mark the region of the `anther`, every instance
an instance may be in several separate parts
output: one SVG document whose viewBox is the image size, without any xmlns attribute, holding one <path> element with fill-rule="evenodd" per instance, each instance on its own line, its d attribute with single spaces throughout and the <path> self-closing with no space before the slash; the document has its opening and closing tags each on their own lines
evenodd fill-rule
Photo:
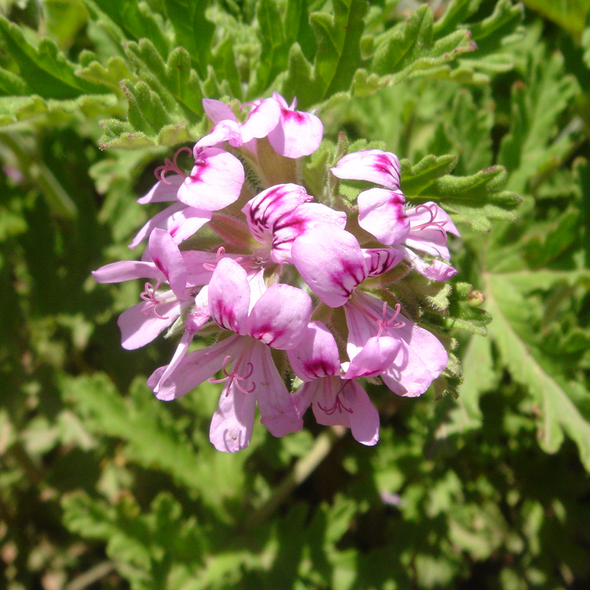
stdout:
<svg viewBox="0 0 590 590">
<path fill-rule="evenodd" d="M 178 165 L 177 160 L 178 157 L 181 152 L 188 151 L 188 153 L 192 155 L 191 149 L 187 147 L 182 147 L 175 153 L 172 160 L 166 158 L 164 165 L 158 167 L 154 172 L 155 176 L 160 180 L 167 184 L 171 184 L 166 178 L 166 174 L 169 172 L 173 172 L 182 176 L 186 178 L 188 175 L 182 171 Z"/>
<path fill-rule="evenodd" d="M 142 315 L 147 316 L 152 315 L 161 320 L 167 320 L 169 317 L 160 316 L 157 311 L 157 306 L 163 303 L 157 299 L 157 295 L 156 293 L 161 283 L 162 282 L 158 279 L 155 286 L 148 282 L 145 283 L 144 290 L 139 296 L 147 303 L 141 311 Z"/>
</svg>

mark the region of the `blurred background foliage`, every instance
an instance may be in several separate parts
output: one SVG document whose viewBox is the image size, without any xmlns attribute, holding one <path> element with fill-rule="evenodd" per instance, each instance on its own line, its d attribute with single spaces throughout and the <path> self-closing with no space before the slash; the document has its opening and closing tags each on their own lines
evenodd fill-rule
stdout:
<svg viewBox="0 0 590 590">
<path fill-rule="evenodd" d="M 590 33 L 588 0 L 525 0 L 437 0 L 429 4 L 408 0 L 210 0 L 0 0 L 0 38 L 0 368 L 0 565 L 6 589 L 62 590 L 103 589 L 179 590 L 253 588 L 336 589 L 582 589 L 590 587 L 590 305 L 588 268 L 590 211 Z M 215 452 L 206 434 L 220 388 L 209 383 L 174 403 L 157 402 L 145 384 L 145 378 L 171 354 L 173 343 L 162 341 L 137 351 L 122 351 L 115 316 L 136 301 L 139 285 L 96 286 L 88 273 L 104 263 L 131 256 L 126 244 L 148 216 L 134 201 L 154 184 L 153 172 L 174 145 L 195 140 L 204 129 L 201 97 L 250 100 L 274 90 L 298 97 L 301 108 L 318 107 L 330 141 L 343 129 L 351 140 L 378 141 L 406 160 L 401 186 L 416 186 L 416 169 L 432 180 L 446 173 L 476 178 L 523 195 L 517 218 L 474 196 L 471 208 L 482 210 L 484 224 L 459 225 L 464 238 L 452 242 L 459 280 L 483 291 L 493 322 L 486 327 L 471 320 L 467 287 L 456 283 L 450 303 L 453 314 L 467 319 L 452 326 L 464 372 L 459 399 L 430 392 L 418 400 L 400 399 L 376 385 L 370 387 L 382 417 L 381 442 L 366 449 L 338 430 L 323 430 L 310 421 L 305 431 L 276 440 L 258 426 L 250 448 L 232 456 Z M 433 161 L 429 154 L 454 158 Z"/>
</svg>

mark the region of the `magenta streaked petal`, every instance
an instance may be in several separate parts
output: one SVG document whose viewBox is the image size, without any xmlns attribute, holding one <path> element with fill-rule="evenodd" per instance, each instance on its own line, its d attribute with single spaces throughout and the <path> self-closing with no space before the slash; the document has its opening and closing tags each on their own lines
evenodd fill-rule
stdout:
<svg viewBox="0 0 590 590">
<path fill-rule="evenodd" d="M 249 359 L 253 368 L 251 379 L 256 386 L 254 393 L 258 404 L 261 416 L 261 421 L 273 436 L 278 437 L 300 430 L 303 426 L 303 422 L 295 405 L 293 397 L 288 391 L 274 363 L 270 349 L 259 342 L 255 342 L 250 352 Z"/>
<path fill-rule="evenodd" d="M 248 142 L 255 138 L 260 139 L 268 136 L 269 132 L 273 130 L 279 122 L 281 111 L 280 105 L 272 98 L 255 102 L 247 118 L 246 122 L 241 125 L 241 132 L 244 143 Z"/>
<path fill-rule="evenodd" d="M 340 211 L 336 211 L 322 204 L 306 202 L 298 206 L 293 212 L 279 220 L 275 223 L 272 242 L 271 259 L 278 264 L 291 263 L 291 248 L 294 241 L 305 232 L 318 225 L 325 223 L 333 223 L 342 230 L 346 224 L 346 214 Z"/>
<path fill-rule="evenodd" d="M 301 380 L 310 381 L 331 375 L 338 375 L 340 371 L 340 361 L 338 348 L 333 335 L 323 323 L 318 321 L 312 321 L 308 325 L 299 344 L 294 348 L 287 351 L 288 358 L 294 372 Z"/>
<path fill-rule="evenodd" d="M 362 180 L 377 184 L 393 190 L 398 190 L 400 181 L 400 171 L 399 160 L 395 154 L 376 149 L 371 149 L 348 154 L 339 160 L 336 167 L 331 168 L 332 173 L 337 177 L 341 179 Z"/>
<path fill-rule="evenodd" d="M 327 305 L 331 307 L 338 307 L 344 305 L 355 289 L 367 277 L 362 251 L 355 237 L 348 232 L 332 224 L 322 224 L 306 232 L 297 239 L 292 246 L 291 255 L 293 262 L 310 289 Z"/>
<path fill-rule="evenodd" d="M 181 253 L 169 233 L 161 229 L 155 228 L 150 235 L 148 246 L 152 260 L 156 266 L 165 276 L 172 290 L 179 298 L 184 299 L 185 290 L 187 282 L 187 270 Z"/>
<path fill-rule="evenodd" d="M 280 155 L 289 158 L 297 158 L 309 155 L 317 150 L 321 142 L 323 134 L 323 126 L 319 118 L 312 114 L 293 110 L 282 106 L 280 110 L 281 114 L 278 125 L 268 134 L 269 141 L 274 150 Z"/>
<path fill-rule="evenodd" d="M 212 418 L 209 435 L 211 442 L 216 449 L 223 452 L 235 452 L 245 449 L 250 443 L 252 435 L 255 417 L 256 399 L 253 394 L 245 394 L 236 387 L 235 381 L 228 381 L 221 394 L 218 406 Z"/>
<path fill-rule="evenodd" d="M 176 201 L 178 191 L 184 180 L 183 176 L 176 174 L 165 177 L 167 179 L 158 181 L 146 195 L 138 199 L 137 202 L 141 204 L 159 202 Z"/>
<path fill-rule="evenodd" d="M 382 244 L 389 245 L 401 243 L 407 236 L 410 230 L 410 221 L 405 211 L 405 197 L 401 192 L 376 188 L 360 192 L 357 198 L 359 210 L 359 225 L 378 239 Z"/>
<path fill-rule="evenodd" d="M 171 325 L 180 316 L 183 306 L 187 307 L 189 303 L 183 303 L 176 299 L 172 301 L 164 302 L 157 305 L 157 316 L 149 310 L 149 304 L 143 301 L 124 311 L 118 318 L 118 324 L 121 331 L 122 339 L 122 348 L 129 350 L 133 350 L 141 347 L 152 341 L 164 330 Z"/>
<path fill-rule="evenodd" d="M 291 214 L 300 205 L 312 199 L 306 192 L 304 187 L 294 184 L 283 184 L 271 187 L 263 191 L 246 203 L 242 210 L 246 218 L 251 231 L 256 240 L 263 244 L 271 244 L 275 224 L 279 223 Z"/>
<path fill-rule="evenodd" d="M 221 149 L 212 147 L 201 150 L 190 177 L 186 178 L 178 192 L 178 199 L 186 205 L 207 211 L 214 211 L 222 209 L 238 199 L 244 180 L 244 170 L 242 164 L 235 156 Z"/>
<path fill-rule="evenodd" d="M 210 280 L 208 292 L 209 296 L 209 307 L 212 317 L 219 326 L 225 329 L 234 331 L 238 334 L 243 335 L 247 333 L 247 322 L 250 298 L 250 286 L 247 279 L 246 271 L 235 261 L 227 257 L 221 259 L 217 265 Z"/>
<path fill-rule="evenodd" d="M 94 279 L 100 283 L 115 283 L 140 278 L 144 278 L 164 280 L 165 276 L 156 266 L 153 262 L 141 261 L 121 261 L 108 264 L 92 272 Z"/>
<path fill-rule="evenodd" d="M 167 366 L 158 368 L 148 379 L 148 385 L 154 392 L 157 398 L 164 401 L 170 401 L 178 398 L 187 393 L 221 370 L 227 356 L 237 358 L 243 348 L 243 338 L 237 335 L 233 335 L 228 338 L 211 346 L 191 352 L 186 354 L 166 381 L 160 383 L 161 377 Z"/>
<path fill-rule="evenodd" d="M 247 321 L 247 332 L 254 338 L 276 349 L 286 350 L 298 345 L 310 320 L 312 305 L 311 297 L 300 289 L 284 284 L 275 284 L 265 291 L 253 307 Z"/>
<path fill-rule="evenodd" d="M 400 250 L 393 248 L 380 248 L 376 249 L 362 249 L 365 260 L 365 265 L 368 277 L 374 277 L 379 276 L 390 270 L 402 261 L 405 257 L 405 253 L 401 248 Z"/>
<path fill-rule="evenodd" d="M 237 118 L 230 107 L 226 104 L 217 100 L 204 98 L 202 101 L 203 108 L 207 116 L 211 121 L 215 125 L 224 120 L 228 120 L 237 122 Z"/>
</svg>

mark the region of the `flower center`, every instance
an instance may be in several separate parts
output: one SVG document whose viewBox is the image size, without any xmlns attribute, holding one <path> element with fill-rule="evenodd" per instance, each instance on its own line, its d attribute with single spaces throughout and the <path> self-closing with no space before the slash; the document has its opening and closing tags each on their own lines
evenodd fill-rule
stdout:
<svg viewBox="0 0 590 590">
<path fill-rule="evenodd" d="M 230 355 L 227 355 L 224 359 L 222 369 L 225 376 L 224 378 L 218 379 L 209 378 L 207 382 L 214 383 L 220 383 L 228 381 L 227 391 L 226 395 L 229 395 L 229 388 L 235 383 L 236 388 L 243 393 L 248 394 L 253 393 L 256 388 L 256 385 L 253 381 L 251 388 L 247 389 L 240 384 L 240 382 L 250 378 L 253 372 L 253 365 L 249 361 L 246 365 L 247 369 L 246 375 L 239 375 L 238 372 L 242 357 L 238 358 L 234 364 L 232 369 L 228 370 L 228 367 L 232 359 Z"/>
<path fill-rule="evenodd" d="M 329 408 L 322 406 L 318 401 L 317 405 L 322 411 L 328 415 L 333 415 L 337 411 L 341 414 L 343 410 L 351 414 L 354 412 L 351 408 L 346 407 L 340 399 L 343 390 L 348 383 L 348 379 L 342 386 L 336 395 L 334 404 Z"/>
<path fill-rule="evenodd" d="M 182 147 L 175 153 L 172 160 L 166 158 L 164 165 L 158 167 L 154 172 L 156 178 L 167 184 L 171 184 L 166 178 L 166 173 L 172 172 L 180 175 L 184 178 L 187 178 L 187 174 L 181 170 L 177 162 L 177 159 L 180 153 L 187 151 L 188 153 L 192 155 L 192 150 L 187 147 Z"/>
<path fill-rule="evenodd" d="M 427 210 L 431 218 L 427 221 L 415 226 L 411 226 L 411 231 L 417 231 L 431 227 L 436 230 L 441 232 L 443 239 L 442 245 L 446 244 L 448 238 L 447 233 L 444 227 L 446 221 L 435 221 L 438 211 L 438 209 L 432 204 L 429 205 L 423 204 L 417 206 L 415 209 L 417 213 Z"/>
<path fill-rule="evenodd" d="M 158 279 L 155 286 L 148 282 L 145 283 L 144 290 L 139 296 L 147 303 L 141 311 L 142 315 L 147 316 L 151 315 L 161 320 L 167 320 L 168 316 L 160 316 L 157 311 L 157 306 L 164 303 L 157 298 L 157 291 L 161 283 L 162 282 Z"/>
</svg>

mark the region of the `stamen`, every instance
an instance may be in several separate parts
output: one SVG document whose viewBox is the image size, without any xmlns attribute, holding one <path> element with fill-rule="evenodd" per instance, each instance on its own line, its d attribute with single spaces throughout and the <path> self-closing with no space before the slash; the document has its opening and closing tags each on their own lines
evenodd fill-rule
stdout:
<svg viewBox="0 0 590 590">
<path fill-rule="evenodd" d="M 398 322 L 394 323 L 399 314 L 400 314 L 401 306 L 398 302 L 395 306 L 395 312 L 392 318 L 386 321 L 387 303 L 383 301 L 383 307 L 382 316 L 381 320 L 376 320 L 379 326 L 379 330 L 377 336 L 379 338 L 384 330 L 389 331 L 390 328 L 400 328 L 404 326 L 404 322 Z"/>
<path fill-rule="evenodd" d="M 417 213 L 421 210 L 425 209 L 429 212 L 430 216 L 430 220 L 421 224 L 415 226 L 411 226 L 411 230 L 414 231 L 429 228 L 427 227 L 433 226 L 437 230 L 441 232 L 443 236 L 443 243 L 440 245 L 445 245 L 448 238 L 447 233 L 444 227 L 445 221 L 435 221 L 438 211 L 431 203 L 431 205 L 421 204 L 416 207 L 415 209 Z"/>
<path fill-rule="evenodd" d="M 141 311 L 142 315 L 147 316 L 152 315 L 161 320 L 167 320 L 169 317 L 160 316 L 157 311 L 157 306 L 163 303 L 157 299 L 157 291 L 161 283 L 162 282 L 158 279 L 155 286 L 148 282 L 144 284 L 145 290 L 139 296 L 147 303 Z"/>
<path fill-rule="evenodd" d="M 216 262 L 215 264 L 207 263 L 203 263 L 203 267 L 207 270 L 213 272 L 215 269 L 220 260 L 225 253 L 225 248 L 222 246 L 220 246 L 217 251 L 216 256 Z"/>
<path fill-rule="evenodd" d="M 171 184 L 166 178 L 166 174 L 169 172 L 173 172 L 178 174 L 186 178 L 188 175 L 182 171 L 178 165 L 177 160 L 178 157 L 181 152 L 188 151 L 188 153 L 192 155 L 191 149 L 187 147 L 181 147 L 174 155 L 172 161 L 166 157 L 165 161 L 165 165 L 160 166 L 154 171 L 156 178 L 157 178 L 167 184 Z"/>
<path fill-rule="evenodd" d="M 348 384 L 348 380 L 346 380 L 338 392 L 337 392 L 334 405 L 332 407 L 328 408 L 323 407 L 319 402 L 317 404 L 319 408 L 329 416 L 333 415 L 337 411 L 341 414 L 343 410 L 351 414 L 354 413 L 352 409 L 345 406 L 340 399 L 340 396 L 344 388 Z"/>
<path fill-rule="evenodd" d="M 237 372 L 241 358 L 234 363 L 234 368 L 228 371 L 228 366 L 231 361 L 231 356 L 227 355 L 224 359 L 222 369 L 225 377 L 220 379 L 209 378 L 207 382 L 214 383 L 221 383 L 229 381 L 226 395 L 229 395 L 229 388 L 235 384 L 236 388 L 243 393 L 248 394 L 253 393 L 256 388 L 256 385 L 253 381 L 251 389 L 245 389 L 239 382 L 250 378 L 253 372 L 253 365 L 249 361 L 247 364 L 247 374 L 240 376 Z"/>
</svg>

